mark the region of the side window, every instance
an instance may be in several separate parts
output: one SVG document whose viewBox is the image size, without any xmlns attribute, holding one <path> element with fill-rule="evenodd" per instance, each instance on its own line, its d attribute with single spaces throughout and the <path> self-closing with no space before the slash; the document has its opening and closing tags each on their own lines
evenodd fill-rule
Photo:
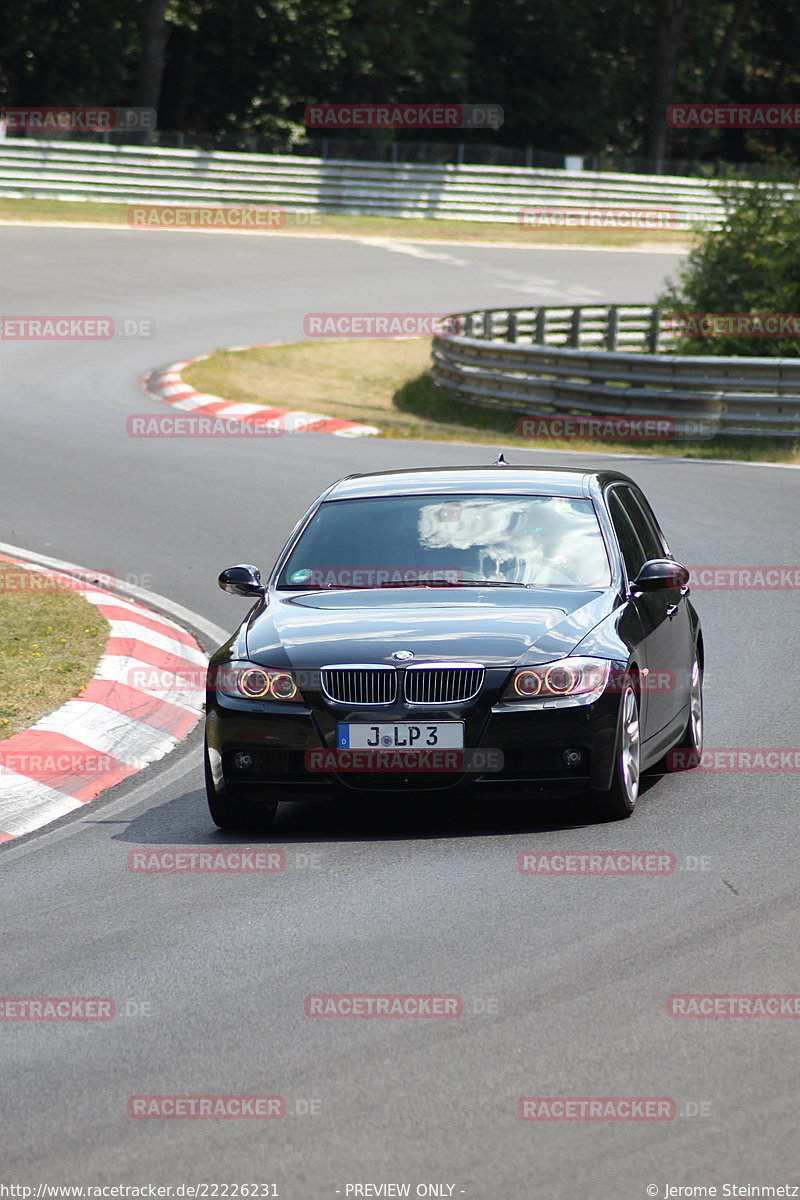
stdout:
<svg viewBox="0 0 800 1200">
<path fill-rule="evenodd" d="M 634 527 L 621 502 L 619 487 L 610 490 L 607 494 L 608 509 L 620 546 L 629 579 L 633 579 L 638 573 L 648 556 L 644 550 Z"/>
<path fill-rule="evenodd" d="M 635 530 L 646 556 L 646 560 L 664 557 L 665 551 L 661 540 L 651 518 L 646 513 L 633 492 L 628 487 L 622 486 L 615 490 L 618 497 Z"/>
<path fill-rule="evenodd" d="M 642 511 L 647 522 L 654 534 L 659 545 L 660 551 L 660 556 L 670 556 L 671 552 L 664 534 L 647 499 L 643 495 L 636 493 L 635 498 L 638 506 Z"/>
</svg>

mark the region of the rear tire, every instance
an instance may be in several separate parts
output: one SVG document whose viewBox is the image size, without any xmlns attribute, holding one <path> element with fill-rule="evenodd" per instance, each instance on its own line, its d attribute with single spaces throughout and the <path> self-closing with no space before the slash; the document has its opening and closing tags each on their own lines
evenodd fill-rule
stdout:
<svg viewBox="0 0 800 1200">
<path fill-rule="evenodd" d="M 633 687 L 629 683 L 623 691 L 620 707 L 620 724 L 615 751 L 615 760 L 611 788 L 605 792 L 594 788 L 591 793 L 596 811 L 607 820 L 628 818 L 633 812 L 638 798 L 640 778 L 640 722 L 638 698 Z"/>
<path fill-rule="evenodd" d="M 233 832 L 266 829 L 271 825 L 277 810 L 278 801 L 254 801 L 243 797 L 226 784 L 222 793 L 216 790 L 211 769 L 207 743 L 204 747 L 204 760 L 206 795 L 210 814 L 213 821 L 221 830 Z"/>
<path fill-rule="evenodd" d="M 680 740 L 665 756 L 665 767 L 670 772 L 674 772 L 693 769 L 699 766 L 701 760 L 703 747 L 703 671 L 696 656 L 692 668 L 687 726 Z"/>
</svg>

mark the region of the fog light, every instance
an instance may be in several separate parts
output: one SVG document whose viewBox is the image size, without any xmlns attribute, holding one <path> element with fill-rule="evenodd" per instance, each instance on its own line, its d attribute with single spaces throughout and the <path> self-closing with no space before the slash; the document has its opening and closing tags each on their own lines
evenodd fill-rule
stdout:
<svg viewBox="0 0 800 1200">
<path fill-rule="evenodd" d="M 236 769 L 246 771 L 252 769 L 254 762 L 252 754 L 245 752 L 237 752 L 233 757 L 233 764 Z"/>
<path fill-rule="evenodd" d="M 577 748 L 567 748 L 563 753 L 563 763 L 569 768 L 576 768 L 583 762 L 583 751 Z"/>
</svg>

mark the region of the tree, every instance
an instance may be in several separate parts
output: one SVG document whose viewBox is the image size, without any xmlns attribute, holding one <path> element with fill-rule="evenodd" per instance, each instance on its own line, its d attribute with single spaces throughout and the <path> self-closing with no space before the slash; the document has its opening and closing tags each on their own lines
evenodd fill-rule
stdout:
<svg viewBox="0 0 800 1200">
<path fill-rule="evenodd" d="M 136 105 L 147 108 L 158 110 L 164 69 L 166 44 L 169 30 L 166 19 L 168 0 L 147 0 L 142 33 L 142 50 L 139 65 L 136 96 Z M 153 131 L 146 133 L 144 141 L 155 141 L 155 135 Z"/>
<path fill-rule="evenodd" d="M 741 188 L 725 187 L 719 189 L 726 211 L 723 228 L 707 235 L 694 249 L 658 301 L 663 314 L 723 315 L 728 314 L 800 314 L 800 202 L 772 183 Z M 675 351 L 682 354 L 799 357 L 800 341 L 797 336 L 780 337 L 690 336 L 680 339 Z"/>
<path fill-rule="evenodd" d="M 665 155 L 667 134 L 666 114 L 669 104 L 673 102 L 679 44 L 688 7 L 688 0 L 658 0 L 658 11 L 653 58 L 652 89 L 645 150 L 645 156 L 656 160 L 658 170 Z"/>
</svg>

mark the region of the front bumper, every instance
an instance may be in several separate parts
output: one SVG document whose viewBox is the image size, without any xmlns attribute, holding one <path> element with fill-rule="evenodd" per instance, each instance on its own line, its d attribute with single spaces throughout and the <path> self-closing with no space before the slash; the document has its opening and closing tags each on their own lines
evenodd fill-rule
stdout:
<svg viewBox="0 0 800 1200">
<path fill-rule="evenodd" d="M 230 699 L 213 690 L 207 694 L 206 739 L 216 775 L 243 795 L 285 800 L 324 799 L 364 792 L 421 793 L 440 791 L 451 793 L 521 792 L 560 795 L 607 788 L 611 785 L 618 725 L 620 695 L 613 672 L 607 688 L 595 702 L 547 708 L 498 702 L 504 683 L 472 702 L 443 707 L 410 707 L 402 703 L 378 710 L 353 709 L 327 701 L 321 695 L 307 696 L 308 705 Z M 336 749 L 336 730 L 339 722 L 426 722 L 463 720 L 466 750 L 499 752 L 501 770 L 482 770 L 478 760 L 470 771 L 443 765 L 435 770 L 409 771 L 397 763 L 389 770 L 314 770 L 322 756 L 310 752 Z M 567 766 L 564 753 L 579 750 L 580 761 Z M 236 765 L 235 756 L 245 754 L 253 761 L 246 766 Z"/>
</svg>

